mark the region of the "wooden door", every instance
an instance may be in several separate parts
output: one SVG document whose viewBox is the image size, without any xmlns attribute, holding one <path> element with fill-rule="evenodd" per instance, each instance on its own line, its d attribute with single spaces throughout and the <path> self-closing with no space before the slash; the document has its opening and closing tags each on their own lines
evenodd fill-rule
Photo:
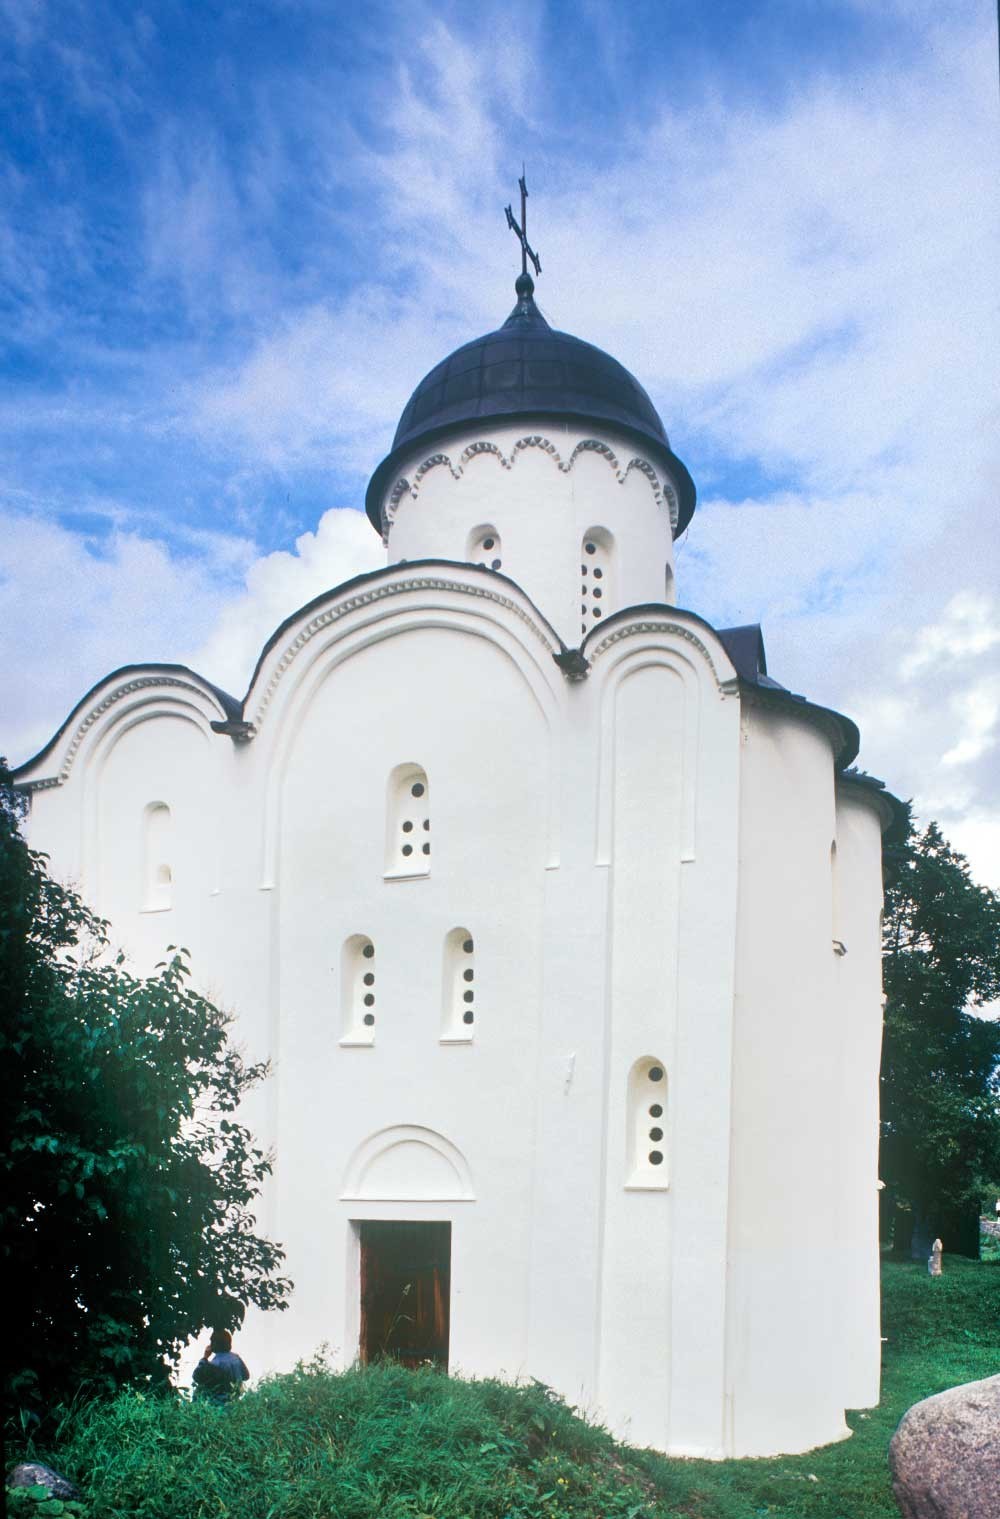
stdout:
<svg viewBox="0 0 1000 1519">
<path fill-rule="evenodd" d="M 360 1358 L 366 1364 L 387 1354 L 412 1367 L 429 1361 L 444 1370 L 448 1369 L 451 1223 L 412 1223 L 372 1221 L 361 1223 L 361 1315 Z"/>
</svg>

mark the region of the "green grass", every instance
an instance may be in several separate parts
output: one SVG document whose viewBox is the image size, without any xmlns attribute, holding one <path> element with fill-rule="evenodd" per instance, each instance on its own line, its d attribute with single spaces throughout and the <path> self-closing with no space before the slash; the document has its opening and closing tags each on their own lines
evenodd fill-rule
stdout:
<svg viewBox="0 0 1000 1519">
<path fill-rule="evenodd" d="M 993 1234 L 989 1234 L 984 1231 L 980 1236 L 980 1249 L 982 1261 L 995 1261 L 1000 1260 L 1000 1238 Z"/>
<path fill-rule="evenodd" d="M 912 1402 L 948 1386 L 994 1374 L 1000 1362 L 1000 1262 L 977 1263 L 949 1258 L 943 1278 L 932 1281 L 922 1265 L 887 1263 L 884 1268 L 885 1350 L 883 1401 L 876 1411 L 849 1414 L 852 1439 L 805 1456 L 714 1463 L 674 1460 L 616 1444 L 605 1431 L 584 1421 L 537 1383 L 518 1388 L 494 1381 L 465 1382 L 390 1364 L 335 1374 L 318 1364 L 266 1381 L 228 1410 L 131 1393 L 66 1414 L 53 1447 L 36 1451 L 82 1484 L 92 1519 L 237 1519 L 606 1519 L 759 1519 L 898 1519 L 889 1484 L 885 1450 L 900 1415 Z"/>
</svg>

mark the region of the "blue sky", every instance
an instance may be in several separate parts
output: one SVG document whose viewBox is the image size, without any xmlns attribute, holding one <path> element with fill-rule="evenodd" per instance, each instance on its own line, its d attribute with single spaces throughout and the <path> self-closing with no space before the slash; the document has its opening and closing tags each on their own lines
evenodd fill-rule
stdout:
<svg viewBox="0 0 1000 1519">
<path fill-rule="evenodd" d="M 380 545 L 356 510 L 411 388 L 444 353 L 506 315 L 516 261 L 502 211 L 527 160 L 532 238 L 543 257 L 538 300 L 553 323 L 611 350 L 645 383 L 699 486 L 701 505 L 678 555 L 680 601 L 718 623 L 762 619 L 776 676 L 862 721 L 865 761 L 942 825 L 1000 885 L 1000 601 L 997 594 L 997 83 L 995 15 L 987 0 L 935 6 L 912 0 L 493 3 L 124 3 L 0 0 L 0 197 L 0 527 L 0 610 L 7 642 L 1 742 L 15 761 L 42 744 L 85 688 L 117 663 L 182 658 L 241 695 L 263 638 L 299 603 L 378 559 Z"/>
</svg>

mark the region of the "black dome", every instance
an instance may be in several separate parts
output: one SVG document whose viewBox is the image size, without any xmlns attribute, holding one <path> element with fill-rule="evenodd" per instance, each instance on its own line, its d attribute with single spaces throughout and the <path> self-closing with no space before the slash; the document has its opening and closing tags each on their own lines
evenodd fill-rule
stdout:
<svg viewBox="0 0 1000 1519">
<path fill-rule="evenodd" d="M 399 461 L 418 442 L 428 442 L 457 425 L 479 419 L 532 415 L 608 422 L 667 455 L 679 496 L 678 534 L 688 525 L 695 506 L 695 487 L 685 466 L 672 452 L 662 423 L 646 391 L 618 361 L 594 346 L 550 327 L 534 303 L 531 276 L 521 275 L 516 284 L 518 303 L 501 328 L 460 347 L 425 376 L 403 410 L 390 453 L 376 469 L 368 488 L 366 506 L 371 521 L 381 531 L 380 511 L 385 488 Z"/>
</svg>

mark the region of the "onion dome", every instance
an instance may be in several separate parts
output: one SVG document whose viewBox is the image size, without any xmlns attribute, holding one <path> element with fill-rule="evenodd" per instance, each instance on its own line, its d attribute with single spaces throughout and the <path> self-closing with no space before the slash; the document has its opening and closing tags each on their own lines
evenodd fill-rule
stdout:
<svg viewBox="0 0 1000 1519">
<path fill-rule="evenodd" d="M 384 493 L 403 456 L 460 426 L 487 420 L 548 417 L 609 424 L 666 456 L 679 501 L 678 535 L 688 524 L 695 508 L 695 486 L 683 462 L 672 452 L 665 429 L 646 391 L 619 362 L 598 348 L 571 335 L 551 328 L 535 304 L 533 280 L 524 272 L 516 280 L 517 305 L 500 328 L 460 347 L 425 375 L 404 408 L 389 455 L 378 465 L 367 490 L 366 510 L 374 525 L 381 530 L 380 513 Z"/>
</svg>

